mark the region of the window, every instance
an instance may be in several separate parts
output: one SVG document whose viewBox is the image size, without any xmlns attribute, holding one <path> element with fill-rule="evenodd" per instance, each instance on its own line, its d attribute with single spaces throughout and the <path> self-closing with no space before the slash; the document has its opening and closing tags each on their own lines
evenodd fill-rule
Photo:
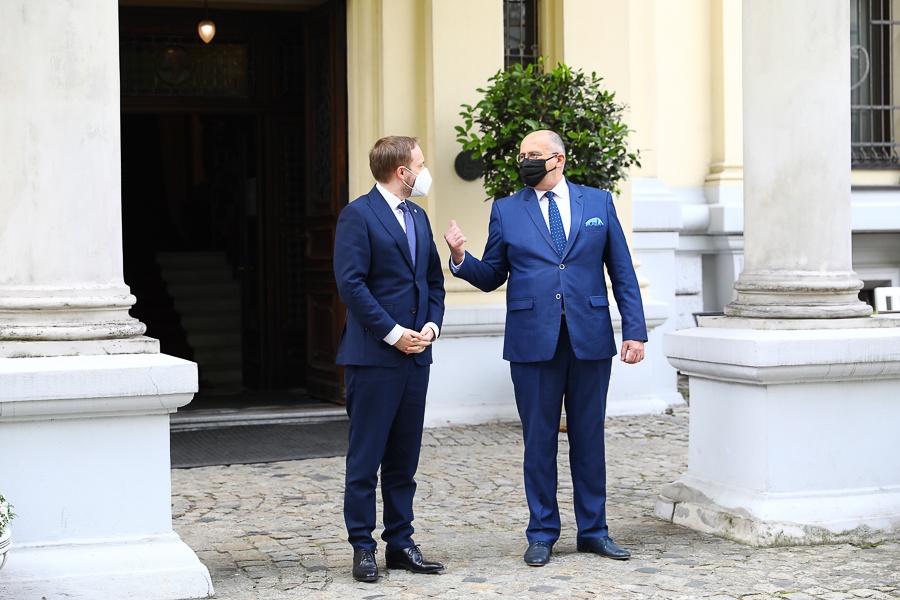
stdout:
<svg viewBox="0 0 900 600">
<path fill-rule="evenodd" d="M 892 18 L 894 0 L 851 0 L 851 104 L 852 166 L 860 168 L 897 168 L 900 163 L 896 133 L 900 128 L 900 106 L 893 105 L 893 98 L 900 96 L 894 88 L 896 80 L 893 76 L 894 54 L 894 36 L 900 34 L 900 22 Z"/>
<path fill-rule="evenodd" d="M 504 0 L 504 43 L 505 47 L 504 68 L 508 68 L 517 63 L 525 66 L 536 63 L 540 55 L 537 40 L 537 27 L 536 0 Z"/>
</svg>

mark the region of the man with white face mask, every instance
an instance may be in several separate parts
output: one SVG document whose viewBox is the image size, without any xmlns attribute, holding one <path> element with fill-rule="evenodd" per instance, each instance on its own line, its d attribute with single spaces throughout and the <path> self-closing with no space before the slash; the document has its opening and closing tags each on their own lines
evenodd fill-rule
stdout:
<svg viewBox="0 0 900 600">
<path fill-rule="evenodd" d="M 346 406 L 350 422 L 349 446 L 346 461 L 344 512 L 349 541 L 354 550 L 353 576 L 357 581 L 375 582 L 379 576 L 375 553 L 377 545 L 371 534 L 376 525 L 376 490 L 379 467 L 384 508 L 382 540 L 386 543 L 386 567 L 401 568 L 418 573 L 437 573 L 444 565 L 426 560 L 412 540 L 413 500 L 416 487 L 415 479 L 421 443 L 427 387 L 432 356 L 430 345 L 439 335 L 444 309 L 443 272 L 426 211 L 406 199 L 427 194 L 432 180 L 416 138 L 395 136 L 378 140 L 369 155 L 370 168 L 377 182 L 370 192 L 347 205 L 340 214 L 335 235 L 334 272 L 341 299 L 347 307 L 346 321 L 336 361 L 345 366 Z"/>
</svg>

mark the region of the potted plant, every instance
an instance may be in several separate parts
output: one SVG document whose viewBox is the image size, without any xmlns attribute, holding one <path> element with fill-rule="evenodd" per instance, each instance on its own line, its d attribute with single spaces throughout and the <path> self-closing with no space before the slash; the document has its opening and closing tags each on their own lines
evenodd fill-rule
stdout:
<svg viewBox="0 0 900 600">
<path fill-rule="evenodd" d="M 11 530 L 9 524 L 16 515 L 12 511 L 12 506 L 0 492 L 0 570 L 2 570 L 6 562 L 11 543 Z"/>
<path fill-rule="evenodd" d="M 619 192 L 618 183 L 625 178 L 627 169 L 633 165 L 640 166 L 638 152 L 630 152 L 625 142 L 630 129 L 622 122 L 624 106 L 616 102 L 614 93 L 601 88 L 602 79 L 593 72 L 589 75 L 560 63 L 555 69 L 545 72 L 543 59 L 524 67 L 517 64 L 492 76 L 488 87 L 476 90 L 483 94 L 483 99 L 473 106 L 462 104 L 464 125 L 456 127 L 458 141 L 471 158 L 483 164 L 484 187 L 490 198 L 497 199 L 511 195 L 521 187 L 514 158 L 523 137 L 530 132 L 541 129 L 552 129 L 562 137 L 567 147 L 566 176 L 575 183 Z"/>
</svg>

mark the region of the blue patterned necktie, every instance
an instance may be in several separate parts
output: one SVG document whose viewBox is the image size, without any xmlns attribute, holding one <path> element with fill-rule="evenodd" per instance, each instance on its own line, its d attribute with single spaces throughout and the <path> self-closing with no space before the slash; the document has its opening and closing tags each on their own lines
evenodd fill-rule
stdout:
<svg viewBox="0 0 900 600">
<path fill-rule="evenodd" d="M 416 241 L 414 225 L 410 210 L 406 202 L 402 201 L 399 205 L 399 207 L 403 213 L 407 240 L 412 258 L 412 263 L 415 267 L 416 257 Z"/>
<path fill-rule="evenodd" d="M 550 233 L 559 255 L 562 256 L 566 245 L 566 237 L 559 209 L 554 199 L 554 193 L 549 191 L 544 195 L 548 200 L 548 209 Z"/>
</svg>

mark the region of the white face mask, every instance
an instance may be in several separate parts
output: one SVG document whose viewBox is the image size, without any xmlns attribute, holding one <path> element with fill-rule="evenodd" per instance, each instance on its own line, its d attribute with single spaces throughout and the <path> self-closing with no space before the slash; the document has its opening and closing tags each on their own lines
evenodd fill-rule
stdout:
<svg viewBox="0 0 900 600">
<path fill-rule="evenodd" d="M 417 174 L 407 167 L 403 167 L 417 176 L 412 187 L 404 181 L 405 185 L 410 188 L 411 192 L 410 197 L 423 197 L 427 195 L 433 181 L 427 167 L 424 168 Z"/>
</svg>

